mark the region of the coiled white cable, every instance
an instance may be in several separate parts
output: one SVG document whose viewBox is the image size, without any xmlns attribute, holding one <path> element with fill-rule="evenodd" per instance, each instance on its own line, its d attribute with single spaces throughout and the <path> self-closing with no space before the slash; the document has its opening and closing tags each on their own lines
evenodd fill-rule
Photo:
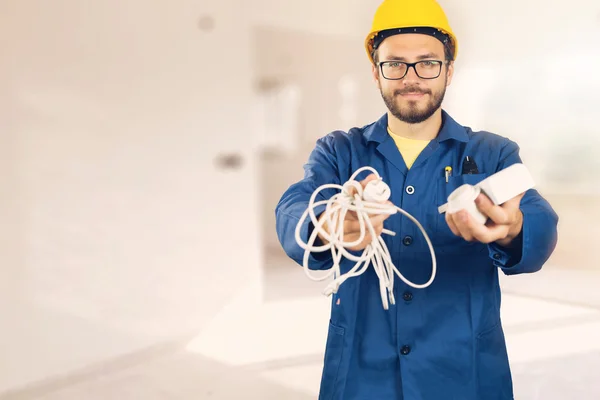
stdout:
<svg viewBox="0 0 600 400">
<path fill-rule="evenodd" d="M 374 168 L 364 167 L 357 170 L 343 186 L 335 184 L 324 184 L 312 194 L 309 205 L 298 222 L 295 233 L 297 242 L 305 251 L 303 259 L 303 268 L 307 276 L 314 281 L 323 281 L 333 275 L 334 279 L 324 290 L 324 294 L 328 296 L 337 292 L 338 288 L 348 279 L 363 274 L 371 263 L 380 281 L 380 291 L 384 309 L 389 309 L 388 296 L 390 304 L 396 304 L 393 293 L 394 283 L 394 272 L 408 285 L 417 289 L 426 288 L 434 281 L 436 273 L 436 258 L 431 240 L 422 226 L 413 216 L 395 205 L 385 204 L 389 197 L 391 191 Z M 383 238 L 377 235 L 369 218 L 373 215 L 382 214 L 395 215 L 399 211 L 418 226 L 424 236 L 429 248 L 432 260 L 432 271 L 430 279 L 425 284 L 415 284 L 406 279 L 393 264 L 390 254 Z M 330 250 L 332 254 L 333 266 L 325 276 L 315 277 L 309 271 L 309 257 L 311 252 L 322 252 Z M 349 211 L 356 212 L 361 232 L 359 238 L 352 242 L 344 242 L 344 220 Z M 367 228 L 373 238 L 359 257 L 354 255 L 346 249 L 357 245 L 364 240 Z M 314 229 L 307 243 L 303 242 L 299 232 L 305 220 L 310 214 Z M 379 178 L 368 183 L 364 190 L 359 182 L 355 180 L 356 176 L 366 170 L 373 172 Z M 327 200 L 315 202 L 317 195 L 325 189 L 336 189 L 341 191 Z M 343 275 L 340 270 L 340 263 L 342 256 L 357 263 Z M 326 205 L 323 218 L 319 222 L 313 208 Z M 321 246 L 314 245 L 319 233 L 328 243 Z M 353 197 L 349 192 L 349 187 L 354 187 L 356 191 Z M 382 233 L 394 236 L 394 232 L 384 229 Z M 322 227 L 325 222 L 329 228 L 329 232 Z"/>
</svg>

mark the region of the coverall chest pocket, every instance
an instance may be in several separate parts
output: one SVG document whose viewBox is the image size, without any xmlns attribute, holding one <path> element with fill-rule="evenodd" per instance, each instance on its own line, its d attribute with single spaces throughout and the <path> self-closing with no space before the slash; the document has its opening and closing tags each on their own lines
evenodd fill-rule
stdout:
<svg viewBox="0 0 600 400">
<path fill-rule="evenodd" d="M 465 184 L 475 185 L 489 176 L 487 173 L 480 173 L 478 174 L 466 174 L 449 177 L 447 183 L 445 178 L 440 178 L 437 183 L 437 199 L 436 203 L 438 207 L 446 203 L 451 193 L 459 187 Z M 436 219 L 436 225 L 435 229 L 436 233 L 435 243 L 439 246 L 459 247 L 462 245 L 466 245 L 470 244 L 463 239 L 453 234 L 448 225 L 445 219 L 446 215 L 445 213 L 441 214 L 438 211 Z"/>
</svg>

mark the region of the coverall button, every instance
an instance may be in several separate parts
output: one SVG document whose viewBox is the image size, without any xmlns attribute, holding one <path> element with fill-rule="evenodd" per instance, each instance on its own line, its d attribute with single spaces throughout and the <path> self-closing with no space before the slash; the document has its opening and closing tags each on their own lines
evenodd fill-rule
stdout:
<svg viewBox="0 0 600 400">
<path fill-rule="evenodd" d="M 496 260 L 500 260 L 501 258 L 501 254 L 497 253 L 496 252 L 493 256 L 494 259 Z"/>
<path fill-rule="evenodd" d="M 407 301 L 412 301 L 413 297 L 413 295 L 412 293 L 407 291 L 408 292 L 404 292 L 403 297 L 404 300 Z"/>
<path fill-rule="evenodd" d="M 403 238 L 403 244 L 406 246 L 410 246 L 412 244 L 413 240 L 414 239 L 410 236 L 408 235 Z"/>
<path fill-rule="evenodd" d="M 410 185 L 406 187 L 406 193 L 409 193 L 407 194 L 411 195 L 415 192 L 415 188 L 411 185 Z"/>
<path fill-rule="evenodd" d="M 404 345 L 401 349 L 401 354 L 403 355 L 407 355 L 409 354 L 411 350 L 410 346 L 406 345 Z"/>
</svg>

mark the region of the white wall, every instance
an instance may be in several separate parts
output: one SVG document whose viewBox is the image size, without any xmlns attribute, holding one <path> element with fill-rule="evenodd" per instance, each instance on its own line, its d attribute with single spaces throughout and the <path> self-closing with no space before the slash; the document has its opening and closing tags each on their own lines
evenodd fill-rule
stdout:
<svg viewBox="0 0 600 400">
<path fill-rule="evenodd" d="M 14 296 L 1 295 L 13 312 L 0 314 L 0 391 L 38 381 L 156 343 L 196 332 L 231 299 L 231 293 L 259 277 L 261 261 L 255 145 L 256 135 L 251 126 L 250 42 L 235 31 L 248 32 L 247 20 L 227 3 L 116 1 L 86 2 L 53 1 L 2 2 L 0 32 L 2 40 L 1 85 L 11 124 L 3 128 L 2 170 L 11 179 L 2 181 L 4 210 L 19 225 L 2 223 L 2 237 L 12 241 L 3 250 L 0 275 L 8 285 L 20 285 Z M 215 162 L 221 154 L 240 153 L 243 163 L 240 169 L 220 169 Z M 204 32 L 197 27 L 201 14 L 215 18 L 214 30 Z"/>
<path fill-rule="evenodd" d="M 19 288 L 21 283 L 19 272 L 22 267 L 22 261 L 23 255 L 21 247 L 22 236 L 20 232 L 21 209 L 19 205 L 19 183 L 16 176 L 15 155 L 15 136 L 8 134 L 12 128 L 12 120 L 9 116 L 13 109 L 9 100 L 3 93 L 4 86 L 0 84 L 0 109 L 4 110 L 4 117 L 0 123 L 0 161 L 0 175 L 2 184 L 0 184 L 0 227 L 0 265 L 11 265 L 11 268 L 0 268 L 0 293 L 7 293 L 11 296 L 17 296 L 20 292 Z M 6 305 L 4 301 L 0 301 L 0 313 L 6 312 Z"/>
</svg>

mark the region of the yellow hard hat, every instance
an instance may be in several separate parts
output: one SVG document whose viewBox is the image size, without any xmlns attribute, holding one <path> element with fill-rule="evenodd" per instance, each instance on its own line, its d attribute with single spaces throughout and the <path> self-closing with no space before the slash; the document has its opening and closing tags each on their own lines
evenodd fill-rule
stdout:
<svg viewBox="0 0 600 400">
<path fill-rule="evenodd" d="M 377 41 L 393 34 L 402 33 L 408 33 L 412 32 L 429 34 L 438 38 L 443 42 L 450 41 L 449 44 L 453 50 L 453 59 L 456 59 L 458 51 L 458 45 L 456 37 L 449 24 L 446 14 L 436 0 L 384 0 L 378 8 L 373 19 L 372 28 L 365 41 L 365 46 L 369 59 L 374 62 L 372 56 L 374 45 Z"/>
</svg>

